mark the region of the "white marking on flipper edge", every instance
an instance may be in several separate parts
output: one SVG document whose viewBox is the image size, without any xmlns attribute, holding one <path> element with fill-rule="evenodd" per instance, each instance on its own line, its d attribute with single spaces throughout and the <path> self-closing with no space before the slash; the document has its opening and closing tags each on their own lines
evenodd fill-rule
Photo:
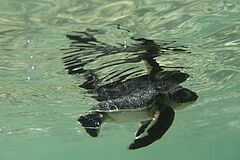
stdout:
<svg viewBox="0 0 240 160">
<path fill-rule="evenodd" d="M 156 112 L 152 120 L 149 125 L 148 125 L 146 129 L 143 130 L 145 131 L 134 139 L 139 139 L 144 137 L 147 136 L 148 136 L 148 132 L 147 132 L 156 122 L 159 117 L 160 113 L 161 112 L 157 111 Z"/>
<path fill-rule="evenodd" d="M 86 127 L 82 126 L 83 125 L 79 122 L 76 122 L 79 124 L 84 128 L 91 129 L 99 129 L 101 127 Z"/>
</svg>

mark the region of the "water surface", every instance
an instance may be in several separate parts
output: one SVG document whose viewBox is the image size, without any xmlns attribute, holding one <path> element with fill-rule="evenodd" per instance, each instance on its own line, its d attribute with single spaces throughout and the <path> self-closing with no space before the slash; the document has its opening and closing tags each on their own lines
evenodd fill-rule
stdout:
<svg viewBox="0 0 240 160">
<path fill-rule="evenodd" d="M 240 131 L 240 89 L 239 85 L 240 49 L 240 4 L 238 0 L 218 1 L 197 1 L 193 0 L 181 1 L 138 0 L 134 1 L 79 1 L 75 0 L 57 1 L 53 0 L 23 1 L 12 0 L 0 2 L 0 52 L 1 56 L 0 71 L 0 160 L 74 159 L 147 159 L 151 157 L 155 159 L 190 159 L 198 160 L 202 159 L 235 160 L 240 159 L 240 141 L 239 137 Z M 161 140 L 148 147 L 135 151 L 128 151 L 127 146 L 133 138 L 138 125 L 134 123 L 115 125 L 104 125 L 100 137 L 96 139 L 90 138 L 76 122 L 77 116 L 86 111 L 97 102 L 86 95 L 83 89 L 77 88 L 82 79 L 68 75 L 61 60 L 64 52 L 59 49 L 68 47 L 70 43 L 64 35 L 73 31 L 82 31 L 88 28 L 105 28 L 112 24 L 119 24 L 124 28 L 131 30 L 131 34 L 136 37 L 141 37 L 158 40 L 176 40 L 178 43 L 189 47 L 192 54 L 170 57 L 166 64 L 171 66 L 171 64 L 188 67 L 185 71 L 192 76 L 183 85 L 197 92 L 199 96 L 197 103 L 184 110 L 178 111 L 173 125 Z M 123 41 L 129 35 L 119 35 L 116 30 L 109 28 L 111 35 L 103 37 L 103 41 L 115 42 L 119 40 Z"/>
</svg>

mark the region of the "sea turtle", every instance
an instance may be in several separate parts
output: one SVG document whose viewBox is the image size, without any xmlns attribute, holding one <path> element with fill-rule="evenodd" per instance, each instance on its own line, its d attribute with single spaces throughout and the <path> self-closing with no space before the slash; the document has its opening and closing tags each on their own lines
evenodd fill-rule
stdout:
<svg viewBox="0 0 240 160">
<path fill-rule="evenodd" d="M 78 121 L 85 129 L 87 133 L 93 137 L 97 137 L 99 133 L 101 125 L 105 122 L 119 122 L 140 121 L 141 125 L 137 132 L 134 141 L 128 146 L 131 150 L 140 148 L 148 145 L 161 138 L 171 125 L 174 119 L 175 112 L 173 110 L 181 108 L 196 101 L 198 97 L 196 93 L 179 85 L 183 82 L 190 76 L 186 73 L 184 73 L 179 70 L 163 70 L 163 66 L 160 66 L 156 60 L 155 57 L 165 53 L 166 51 L 171 50 L 171 52 L 181 52 L 183 49 L 176 47 L 168 47 L 167 43 L 160 45 L 155 43 L 154 41 L 143 38 L 131 38 L 138 43 L 131 47 L 121 45 L 118 47 L 106 44 L 99 41 L 89 32 L 77 32 L 81 35 L 67 35 L 68 38 L 73 41 L 71 46 L 75 50 L 65 53 L 67 54 L 63 59 L 69 74 L 83 74 L 87 80 L 80 87 L 84 88 L 90 91 L 95 99 L 100 102 L 94 106 L 85 114 L 79 116 Z M 91 54 L 97 53 L 97 57 L 106 56 L 123 52 L 133 53 L 138 56 L 121 61 L 121 63 L 132 63 L 142 61 L 144 61 L 148 72 L 148 74 L 143 75 L 132 78 L 126 79 L 129 75 L 120 76 L 118 80 L 102 85 L 98 85 L 99 77 L 93 72 L 97 70 L 89 69 L 87 70 L 83 67 L 88 63 L 93 62 L 96 58 L 90 59 Z M 115 65 L 119 64 L 117 59 Z M 99 69 L 105 68 L 102 65 Z M 107 67 L 111 67 L 111 65 L 107 65 Z"/>
<path fill-rule="evenodd" d="M 161 78 L 160 78 L 158 82 L 152 82 L 148 80 L 146 82 L 142 81 L 140 84 L 138 79 L 132 79 L 121 84 L 122 85 L 128 86 L 128 83 L 135 85 L 134 82 L 139 86 L 127 95 L 119 95 L 119 98 L 111 99 L 99 103 L 91 108 L 88 113 L 84 115 L 80 115 L 78 121 L 85 129 L 88 134 L 94 137 L 98 136 L 101 124 L 105 122 L 122 122 L 137 121 L 141 121 L 141 125 L 136 134 L 135 140 L 129 145 L 129 149 L 135 149 L 143 147 L 148 145 L 161 138 L 171 125 L 173 121 L 174 117 L 174 110 L 180 108 L 185 107 L 196 100 L 198 96 L 192 91 L 186 88 L 179 86 L 178 83 L 180 83 L 184 80 L 183 77 L 187 77 L 187 74 L 179 72 L 171 73 L 173 72 L 169 72 Z M 167 81 L 164 80 L 165 76 L 168 76 Z M 172 79 L 177 77 L 180 79 L 174 79 L 175 83 Z"/>
</svg>

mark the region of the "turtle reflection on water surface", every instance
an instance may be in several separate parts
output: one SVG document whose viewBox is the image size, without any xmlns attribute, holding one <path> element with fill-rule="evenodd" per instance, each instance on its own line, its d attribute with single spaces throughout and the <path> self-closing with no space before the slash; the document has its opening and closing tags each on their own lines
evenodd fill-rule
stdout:
<svg viewBox="0 0 240 160">
<path fill-rule="evenodd" d="M 122 122 L 137 121 L 141 122 L 141 126 L 136 133 L 135 138 L 129 146 L 131 150 L 140 148 L 149 145 L 162 137 L 169 128 L 173 122 L 175 113 L 174 110 L 182 108 L 196 101 L 198 97 L 196 93 L 179 85 L 189 77 L 189 75 L 178 70 L 168 70 L 164 70 L 165 67 L 159 65 L 155 58 L 162 55 L 183 53 L 187 50 L 182 46 L 174 46 L 173 42 L 167 42 L 160 44 L 155 43 L 154 41 L 143 38 L 131 38 L 135 43 L 129 46 L 125 44 L 111 45 L 97 40 L 93 34 L 103 34 L 98 31 L 89 29 L 85 32 L 78 32 L 72 35 L 66 35 L 71 41 L 70 49 L 63 58 L 63 61 L 69 74 L 79 74 L 84 76 L 86 80 L 80 87 L 88 90 L 99 103 L 94 106 L 85 114 L 79 116 L 78 121 L 90 136 L 97 137 L 99 133 L 101 125 L 106 122 Z M 140 62 L 142 61 L 145 63 L 148 74 L 131 77 L 131 75 L 142 71 L 137 70 L 133 67 L 125 70 L 117 74 L 111 73 L 101 79 L 96 72 L 118 65 L 126 65 Z M 91 69 L 86 69 L 85 66 L 101 58 L 124 53 L 132 54 L 131 58 L 112 60 L 103 64 L 97 68 Z M 110 80 L 117 77 L 118 79 L 105 84 L 100 84 L 107 79 Z M 112 74 L 112 77 L 107 77 Z"/>
</svg>

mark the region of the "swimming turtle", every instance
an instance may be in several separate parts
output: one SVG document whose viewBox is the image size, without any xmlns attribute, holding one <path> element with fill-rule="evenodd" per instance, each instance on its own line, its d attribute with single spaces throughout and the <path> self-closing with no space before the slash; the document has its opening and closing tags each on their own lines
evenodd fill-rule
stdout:
<svg viewBox="0 0 240 160">
<path fill-rule="evenodd" d="M 163 54 L 168 50 L 181 52 L 181 49 L 157 44 L 154 41 L 143 38 L 131 38 L 139 43 L 131 47 L 118 47 L 109 45 L 98 41 L 92 34 L 85 32 L 77 32 L 84 36 L 68 35 L 67 36 L 70 40 L 74 41 L 71 45 L 75 50 L 66 53 L 67 55 L 63 59 L 69 74 L 83 74 L 87 81 L 79 86 L 93 92 L 93 97 L 100 102 L 94 106 L 86 113 L 79 116 L 78 121 L 90 136 L 97 137 L 100 131 L 101 125 L 106 122 L 121 122 L 138 121 L 142 124 L 136 133 L 135 138 L 128 148 L 131 150 L 147 146 L 160 139 L 169 128 L 173 122 L 175 114 L 174 110 L 185 107 L 189 104 L 196 101 L 198 97 L 196 93 L 179 85 L 189 77 L 189 75 L 178 70 L 164 71 L 162 66 L 159 65 L 155 58 L 157 56 Z M 132 78 L 126 79 L 129 75 L 129 74 L 122 76 L 117 80 L 103 85 L 98 85 L 99 77 L 93 72 L 98 69 L 89 69 L 87 70 L 83 67 L 88 63 L 93 62 L 96 58 L 92 59 L 88 57 L 92 54 L 98 53 L 97 57 L 106 56 L 123 52 L 132 52 L 139 55 L 138 56 L 121 61 L 121 63 L 132 63 L 142 61 L 144 61 L 148 72 L 148 74 L 143 75 Z M 105 68 L 102 65 L 99 69 Z M 117 59 L 115 64 L 119 64 Z M 85 61 L 83 56 L 87 57 Z"/>
<path fill-rule="evenodd" d="M 78 121 L 85 129 L 88 134 L 94 137 L 98 136 L 100 130 L 100 126 L 105 122 L 122 122 L 137 121 L 141 121 L 141 125 L 136 134 L 135 140 L 129 145 L 129 149 L 135 149 L 143 147 L 148 145 L 161 138 L 171 125 L 173 121 L 174 117 L 174 110 L 180 108 L 185 107 L 192 102 L 196 101 L 197 97 L 196 93 L 186 88 L 181 87 L 176 83 L 180 83 L 184 80 L 183 77 L 187 77 L 187 74 L 179 72 L 171 73 L 170 72 L 159 79 L 159 82 L 141 81 L 141 83 L 136 79 L 124 82 L 122 85 L 128 86 L 128 83 L 135 85 L 134 83 L 138 84 L 138 88 L 126 95 L 119 95 L 119 98 L 112 99 L 105 101 L 99 103 L 91 108 L 88 113 L 84 115 L 80 115 Z M 179 77 L 179 79 L 175 79 L 175 82 L 170 80 Z M 167 81 L 164 80 L 165 76 L 168 76 Z"/>
</svg>

